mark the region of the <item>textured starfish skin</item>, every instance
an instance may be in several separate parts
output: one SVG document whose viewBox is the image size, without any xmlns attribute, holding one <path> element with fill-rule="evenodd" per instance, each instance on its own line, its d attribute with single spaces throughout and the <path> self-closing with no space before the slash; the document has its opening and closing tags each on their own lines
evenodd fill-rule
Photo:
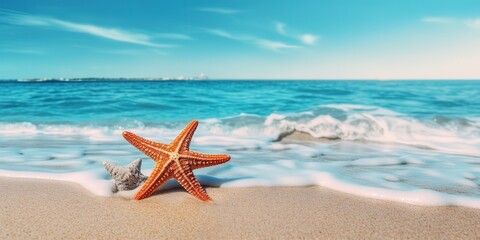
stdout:
<svg viewBox="0 0 480 240">
<path fill-rule="evenodd" d="M 191 194 L 203 201 L 210 201 L 211 199 L 199 183 L 193 174 L 193 170 L 200 168 L 221 164 L 230 160 L 230 156 L 225 154 L 206 154 L 190 151 L 189 146 L 193 135 L 198 125 L 198 121 L 192 120 L 170 144 L 163 144 L 146 139 L 126 131 L 123 132 L 123 137 L 130 143 L 142 152 L 154 160 L 156 164 L 152 172 L 139 192 L 135 195 L 134 199 L 139 200 L 149 197 L 157 189 L 169 179 L 174 178 Z"/>
</svg>

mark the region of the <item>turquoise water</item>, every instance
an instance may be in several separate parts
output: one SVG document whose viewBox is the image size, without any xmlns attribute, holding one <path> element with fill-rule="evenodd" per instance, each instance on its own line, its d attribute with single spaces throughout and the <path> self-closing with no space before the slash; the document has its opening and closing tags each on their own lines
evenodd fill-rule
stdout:
<svg viewBox="0 0 480 240">
<path fill-rule="evenodd" d="M 94 124 L 106 125 L 138 120 L 154 123 L 182 121 L 195 118 L 201 119 L 230 117 L 245 113 L 266 116 L 275 112 L 279 113 L 307 111 L 324 104 L 349 104 L 377 106 L 424 120 L 446 117 L 450 120 L 480 116 L 480 81 L 392 81 L 388 82 L 372 81 L 154 81 L 135 81 L 113 82 L 101 81 L 99 82 L 48 82 L 32 83 L 14 82 L 0 83 L 0 93 L 2 97 L 0 104 L 1 122 L 16 122 Z"/>
<path fill-rule="evenodd" d="M 428 205 L 456 205 L 480 207 L 480 81 L 150 81 L 28 82 L 0 81 L 0 168 L 4 176 L 21 176 L 58 179 L 78 182 L 96 194 L 107 195 L 108 186 L 111 182 L 103 170 L 102 162 L 106 160 L 124 165 L 138 157 L 144 158 L 145 172 L 152 169 L 153 163 L 122 139 L 121 131 L 128 130 L 155 141 L 168 142 L 193 118 L 201 122 L 192 142 L 192 149 L 209 153 L 229 153 L 233 159 L 227 164 L 211 168 L 198 170 L 196 174 L 204 185 L 226 187 L 318 185 L 363 196 Z M 324 141 L 315 142 L 305 141 L 275 142 L 279 135 L 294 131 L 302 131 Z"/>
</svg>

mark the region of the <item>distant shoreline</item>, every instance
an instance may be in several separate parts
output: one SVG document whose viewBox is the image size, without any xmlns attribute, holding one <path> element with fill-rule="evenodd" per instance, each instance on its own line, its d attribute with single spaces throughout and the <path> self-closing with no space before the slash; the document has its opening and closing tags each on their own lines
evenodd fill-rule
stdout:
<svg viewBox="0 0 480 240">
<path fill-rule="evenodd" d="M 7 82 L 30 83 L 57 82 L 136 82 L 134 81 L 143 82 L 153 82 L 192 81 L 328 81 L 357 81 L 380 82 L 393 82 L 404 81 L 408 82 L 443 81 L 480 81 L 480 79 L 394 79 L 390 80 L 370 79 L 260 79 L 213 79 L 205 78 L 207 79 L 189 78 L 185 79 L 167 78 L 141 78 L 137 77 L 133 78 L 101 78 L 90 77 L 86 78 L 42 78 L 20 79 L 0 79 L 0 82 Z"/>
</svg>

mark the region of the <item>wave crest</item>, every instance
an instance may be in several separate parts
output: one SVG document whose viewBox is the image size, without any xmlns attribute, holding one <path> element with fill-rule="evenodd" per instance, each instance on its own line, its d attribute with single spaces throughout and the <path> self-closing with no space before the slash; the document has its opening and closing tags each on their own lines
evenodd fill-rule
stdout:
<svg viewBox="0 0 480 240">
<path fill-rule="evenodd" d="M 343 110 L 343 115 L 335 117 L 331 115 L 318 115 L 314 113 L 308 113 L 289 115 L 285 115 L 273 114 L 267 117 L 264 124 L 266 133 L 271 133 L 277 136 L 290 132 L 295 131 L 305 132 L 316 138 L 338 139 L 352 141 L 369 141 L 387 143 L 395 143 L 425 147 L 454 153 L 480 155 L 480 128 L 478 124 L 475 120 L 451 120 L 440 123 L 433 120 L 423 122 L 385 109 L 372 107 L 361 106 L 357 108 L 351 105 L 338 107 Z M 327 107 L 336 107 L 330 105 Z M 456 124 L 459 122 L 463 124 Z"/>
<path fill-rule="evenodd" d="M 412 118 L 383 108 L 368 106 L 342 105 L 324 105 L 310 111 L 286 114 L 273 113 L 265 117 L 249 114 L 245 114 L 224 118 L 202 119 L 197 135 L 212 136 L 228 135 L 239 140 L 246 138 L 268 139 L 274 140 L 288 133 L 295 131 L 307 133 L 315 138 L 324 139 L 336 139 L 348 141 L 368 141 L 384 143 L 402 144 L 418 146 L 454 153 L 480 156 L 480 119 L 456 118 L 437 116 L 432 119 L 422 120 Z M 148 137 L 169 139 L 188 122 L 152 123 L 144 123 L 140 121 L 133 121 L 129 122 L 120 122 L 102 125 L 40 124 L 27 122 L 13 123 L 0 123 L 0 136 L 47 136 L 80 137 L 95 141 L 105 141 L 121 139 L 121 132 L 125 130 L 131 130 Z"/>
</svg>

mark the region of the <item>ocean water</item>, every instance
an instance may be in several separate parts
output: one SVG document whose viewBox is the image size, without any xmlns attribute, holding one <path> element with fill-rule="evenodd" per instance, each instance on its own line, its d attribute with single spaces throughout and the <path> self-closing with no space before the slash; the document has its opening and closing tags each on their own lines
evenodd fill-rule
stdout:
<svg viewBox="0 0 480 240">
<path fill-rule="evenodd" d="M 33 82 L 1 81 L 0 86 L 0 176 L 43 178 L 77 182 L 96 195 L 110 196 L 113 182 L 103 168 L 102 161 L 125 165 L 137 158 L 143 158 L 143 172 L 149 174 L 154 165 L 152 161 L 124 140 L 121 134 L 125 129 L 149 139 L 169 143 L 192 118 L 201 121 L 191 144 L 192 150 L 208 153 L 226 153 L 232 156 L 231 162 L 219 166 L 196 170 L 195 174 L 204 186 L 224 187 L 283 186 L 321 186 L 361 196 L 422 205 L 453 205 L 480 208 L 480 81 L 143 81 Z M 293 131 L 305 132 L 319 141 L 298 140 L 276 141 L 279 137 Z M 171 180 L 164 188 L 180 186 Z"/>
</svg>

